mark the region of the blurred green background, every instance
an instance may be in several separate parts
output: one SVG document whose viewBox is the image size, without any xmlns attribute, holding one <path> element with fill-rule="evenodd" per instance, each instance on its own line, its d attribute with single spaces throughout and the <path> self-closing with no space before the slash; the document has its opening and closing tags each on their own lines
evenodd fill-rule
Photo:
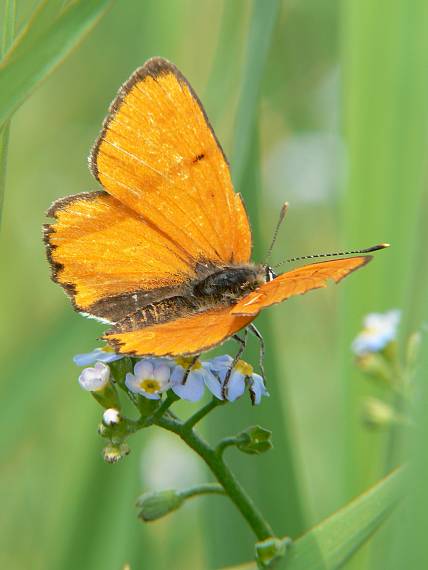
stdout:
<svg viewBox="0 0 428 570">
<path fill-rule="evenodd" d="M 379 254 L 371 265 L 341 284 L 277 306 L 258 321 L 267 342 L 266 362 L 271 396 L 255 409 L 246 400 L 218 409 L 202 427 L 210 441 L 256 423 L 274 429 L 274 451 L 256 458 L 230 453 L 230 463 L 278 533 L 296 537 L 382 477 L 397 462 L 399 442 L 388 431 L 372 432 L 362 424 L 361 411 L 365 398 L 378 392 L 355 370 L 350 345 L 366 312 L 403 309 L 403 335 L 420 326 L 426 285 L 422 274 L 426 256 L 426 171 L 428 76 L 428 14 L 425 0 L 381 0 L 195 1 L 121 0 L 113 5 L 86 39 L 14 114 L 11 124 L 1 236 L 2 359 L 0 433 L 1 457 L 0 567 L 14 569 L 122 569 L 127 562 L 134 569 L 217 568 L 251 559 L 253 537 L 227 500 L 220 497 L 197 499 L 166 519 L 145 527 L 136 519 L 135 499 L 142 491 L 179 486 L 210 479 L 200 462 L 171 435 L 152 429 L 133 438 L 131 455 L 118 465 L 103 465 L 97 429 L 101 408 L 79 388 L 72 355 L 94 349 L 103 327 L 74 313 L 62 290 L 50 281 L 41 235 L 47 207 L 58 197 L 98 188 L 85 163 L 109 104 L 122 82 L 149 57 L 160 54 L 174 62 L 185 74 L 201 98 L 231 164 L 235 184 L 247 203 L 255 235 L 255 260 L 263 261 L 282 202 L 288 200 L 291 208 L 273 253 L 272 264 L 292 256 L 366 246 L 385 241 L 394 247 Z M 394 528 L 392 523 L 345 567 L 366 570 L 395 567 L 389 557 Z M 17 30 L 21 29 L 38 3 L 33 0 L 17 2 Z M 250 346 L 247 358 L 256 363 L 256 346 Z M 183 415 L 195 408 L 180 404 Z"/>
</svg>

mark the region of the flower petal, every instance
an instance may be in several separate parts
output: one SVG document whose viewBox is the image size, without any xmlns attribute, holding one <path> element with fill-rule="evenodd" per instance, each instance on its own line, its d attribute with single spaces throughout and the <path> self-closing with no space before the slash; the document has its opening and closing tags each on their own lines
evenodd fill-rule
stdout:
<svg viewBox="0 0 428 570">
<path fill-rule="evenodd" d="M 244 394 L 245 390 L 245 376 L 240 372 L 234 369 L 231 374 L 229 381 L 226 388 L 226 399 L 232 402 L 239 398 Z"/>
<path fill-rule="evenodd" d="M 136 363 L 134 367 L 134 373 L 137 378 L 152 378 L 154 370 L 153 362 L 149 359 L 142 359 Z"/>
<path fill-rule="evenodd" d="M 76 365 L 81 366 L 87 366 L 94 363 L 98 361 L 107 363 L 115 361 L 123 358 L 123 356 L 110 351 L 103 350 L 102 348 L 96 348 L 89 353 L 78 354 L 73 357 L 73 361 Z"/>
<path fill-rule="evenodd" d="M 134 393 L 140 393 L 140 389 L 138 381 L 136 377 L 131 373 L 127 373 L 125 379 L 125 384 L 128 389 L 129 390 Z"/>
<path fill-rule="evenodd" d="M 205 369 L 204 380 L 205 384 L 210 392 L 218 399 L 223 400 L 222 389 L 222 384 L 221 380 L 218 375 L 214 374 L 208 370 Z"/>
<path fill-rule="evenodd" d="M 160 363 L 154 367 L 153 376 L 159 383 L 163 386 L 168 383 L 170 379 L 171 371 L 170 367 L 166 364 Z"/>
<path fill-rule="evenodd" d="M 207 366 L 211 371 L 216 372 L 221 371 L 225 369 L 229 369 L 234 359 L 229 355 L 225 355 L 217 356 L 209 361 L 201 363 Z"/>
<path fill-rule="evenodd" d="M 176 365 L 171 374 L 170 380 L 172 385 L 181 384 L 184 378 L 184 372 L 185 372 L 183 367 L 179 365 Z"/>
<path fill-rule="evenodd" d="M 258 374 L 254 373 L 250 379 L 250 386 L 249 388 L 252 396 L 252 400 L 255 405 L 259 404 L 261 400 L 262 396 L 270 396 L 265 386 L 263 377 Z"/>
<path fill-rule="evenodd" d="M 191 371 L 190 372 L 184 385 L 182 382 L 184 377 L 184 373 L 179 381 L 173 382 L 173 378 L 171 375 L 172 390 L 182 399 L 195 402 L 201 399 L 204 393 L 205 386 L 204 383 L 204 374 L 199 370 Z M 176 379 L 180 378 L 180 374 L 177 373 L 175 377 Z M 180 368 L 182 367 L 175 367 Z"/>
</svg>

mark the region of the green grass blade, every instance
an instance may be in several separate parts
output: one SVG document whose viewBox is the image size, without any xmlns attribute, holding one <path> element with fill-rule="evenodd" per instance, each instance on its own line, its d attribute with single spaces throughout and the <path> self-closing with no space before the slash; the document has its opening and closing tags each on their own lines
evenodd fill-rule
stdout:
<svg viewBox="0 0 428 570">
<path fill-rule="evenodd" d="M 94 26 L 110 4 L 112 0 L 77 0 L 56 19 L 30 51 L 26 50 L 19 54 L 16 58 L 12 57 L 6 61 L 5 65 L 0 67 L 0 91 L 2 95 L 0 103 L 0 124 L 7 120 L 34 90 L 63 60 L 71 50 Z"/>
<path fill-rule="evenodd" d="M 9 45 L 6 56 L 3 63 L 13 57 L 14 58 L 31 48 L 48 29 L 52 24 L 54 20 L 59 14 L 64 5 L 64 0 L 42 0 L 36 7 L 28 19 L 18 32 L 14 39 Z"/>
<path fill-rule="evenodd" d="M 373 534 L 389 516 L 400 498 L 402 476 L 401 472 L 394 472 L 365 493 L 316 526 L 296 541 L 287 554 L 282 563 L 277 566 L 288 570 L 339 570 L 352 556 Z M 234 567 L 234 570 L 256 570 L 257 566 L 253 563 Z M 410 566 L 416 568 L 421 566 Z"/>
<path fill-rule="evenodd" d="M 3 59 L 5 55 L 12 43 L 14 36 L 15 27 L 16 11 L 16 5 L 15 0 L 5 0 L 3 4 L 3 9 L 2 14 L 3 24 L 1 46 L 1 59 Z"/>
<path fill-rule="evenodd" d="M 236 119 L 236 134 L 232 156 L 232 173 L 235 187 L 240 191 L 251 148 L 252 140 L 257 120 L 258 104 L 261 92 L 262 83 L 275 24 L 279 11 L 279 0 L 266 0 L 262 2 L 253 1 L 253 8 L 248 39 L 247 50 L 244 67 L 240 101 Z"/>
<path fill-rule="evenodd" d="M 12 43 L 14 35 L 16 14 L 16 5 L 15 0 L 5 0 L 2 13 L 3 21 L 3 25 L 0 51 L 1 59 L 3 59 L 10 46 Z M 0 127 L 0 225 L 1 223 L 1 219 L 6 180 L 7 160 L 10 126 L 9 122 L 8 122 L 1 126 Z"/>
</svg>

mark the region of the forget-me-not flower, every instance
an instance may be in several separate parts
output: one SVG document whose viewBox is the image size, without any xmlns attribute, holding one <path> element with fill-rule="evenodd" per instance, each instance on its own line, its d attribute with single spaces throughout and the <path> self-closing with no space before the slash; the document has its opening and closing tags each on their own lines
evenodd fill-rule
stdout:
<svg viewBox="0 0 428 570">
<path fill-rule="evenodd" d="M 352 344 L 352 350 L 358 357 L 366 354 L 380 351 L 396 338 L 398 325 L 400 320 L 400 310 L 391 310 L 384 313 L 370 313 L 364 319 L 363 323 L 364 327 L 362 331 L 354 340 Z"/>
<path fill-rule="evenodd" d="M 144 358 L 137 362 L 134 367 L 134 373 L 127 373 L 125 381 L 126 387 L 132 392 L 143 396 L 149 399 L 160 399 L 162 393 L 169 389 L 171 385 L 170 382 L 171 369 L 169 365 L 165 363 L 165 359 Z"/>
</svg>

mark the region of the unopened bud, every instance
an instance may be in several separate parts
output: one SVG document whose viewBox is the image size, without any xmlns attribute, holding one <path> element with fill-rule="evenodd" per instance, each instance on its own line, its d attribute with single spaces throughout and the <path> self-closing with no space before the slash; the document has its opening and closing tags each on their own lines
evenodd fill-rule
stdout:
<svg viewBox="0 0 428 570">
<path fill-rule="evenodd" d="M 94 367 L 85 368 L 81 373 L 79 377 L 79 383 L 83 389 L 90 392 L 97 401 L 105 408 L 119 407 L 118 397 L 115 388 L 110 380 L 110 370 L 109 366 L 101 362 L 97 362 Z"/>
<path fill-rule="evenodd" d="M 255 550 L 256 548 L 256 558 L 259 568 L 271 568 L 273 563 L 285 555 L 287 547 L 291 545 L 292 542 L 290 538 L 279 539 L 274 537 L 271 537 L 263 541 L 256 543 Z"/>
<path fill-rule="evenodd" d="M 260 454 L 270 450 L 273 447 L 271 439 L 272 433 L 271 431 L 260 426 L 251 426 L 239 434 L 237 438 L 238 439 L 237 448 L 244 453 L 253 454 Z"/>
<path fill-rule="evenodd" d="M 382 353 L 367 353 L 356 358 L 356 362 L 359 368 L 366 374 L 376 379 L 382 380 L 389 385 L 393 382 L 393 373 L 389 364 Z"/>
<path fill-rule="evenodd" d="M 106 446 L 103 451 L 103 456 L 104 460 L 108 463 L 116 463 L 124 457 L 130 453 L 130 447 L 125 443 L 121 443 L 116 445 L 112 444 Z"/>
<path fill-rule="evenodd" d="M 121 420 L 120 411 L 115 408 L 107 408 L 103 414 L 103 416 L 102 420 L 104 425 L 109 427 L 110 426 L 118 425 Z"/>
<path fill-rule="evenodd" d="M 381 400 L 374 398 L 368 398 L 365 403 L 363 414 L 363 418 L 368 427 L 375 429 L 384 429 L 389 427 L 396 419 L 395 412 L 391 406 Z"/>
<path fill-rule="evenodd" d="M 175 490 L 163 490 L 165 491 L 153 492 L 149 492 L 144 494 L 138 499 L 137 504 L 139 511 L 138 517 L 147 522 L 156 520 L 178 509 L 184 501 L 184 497 L 180 493 Z"/>
</svg>

